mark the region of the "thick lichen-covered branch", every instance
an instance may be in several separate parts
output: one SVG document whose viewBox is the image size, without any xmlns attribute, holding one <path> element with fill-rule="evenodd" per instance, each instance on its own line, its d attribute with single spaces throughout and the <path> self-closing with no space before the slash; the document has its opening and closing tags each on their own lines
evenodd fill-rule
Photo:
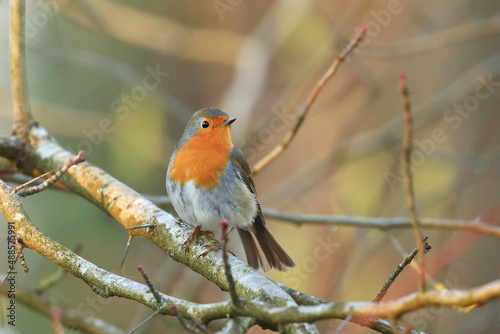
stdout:
<svg viewBox="0 0 500 334">
<path fill-rule="evenodd" d="M 228 289 L 226 277 L 224 273 L 221 252 L 215 252 L 198 259 L 198 255 L 204 250 L 201 245 L 193 245 L 188 252 L 184 252 L 182 244 L 192 231 L 188 225 L 179 222 L 169 214 L 161 210 L 136 192 L 98 168 L 87 163 L 83 163 L 70 169 L 59 181 L 66 188 L 82 196 L 110 215 L 126 228 L 147 223 L 152 224 L 154 228 L 129 230 L 131 234 L 144 237 L 159 247 L 177 261 L 183 263 L 213 282 L 224 290 Z M 231 255 L 230 260 L 238 295 L 248 299 L 265 301 L 271 305 L 278 306 L 296 305 L 293 299 L 273 282 Z M 25 174 L 31 175 L 58 169 L 74 156 L 50 140 L 45 130 L 40 127 L 33 127 L 31 134 L 38 144 L 36 148 L 27 148 L 23 154 L 23 164 L 18 165 Z M 79 257 L 72 253 L 61 249 L 59 245 L 37 234 L 28 233 L 30 241 L 25 240 L 21 228 L 20 233 L 26 246 L 36 251 L 58 265 L 67 262 L 70 270 L 76 270 L 75 265 Z M 111 282 L 103 282 L 99 280 L 101 268 L 96 267 L 85 271 L 85 276 L 80 270 L 74 275 L 86 281 L 89 285 L 97 287 L 99 292 L 108 295 L 107 287 L 119 277 L 114 277 Z M 307 324 L 291 324 L 284 327 L 293 327 L 296 332 L 315 332 L 314 326 Z M 95 275 L 98 282 L 91 279 Z M 34 234 L 40 239 L 33 238 Z M 142 296 L 139 301 L 144 302 Z"/>
</svg>

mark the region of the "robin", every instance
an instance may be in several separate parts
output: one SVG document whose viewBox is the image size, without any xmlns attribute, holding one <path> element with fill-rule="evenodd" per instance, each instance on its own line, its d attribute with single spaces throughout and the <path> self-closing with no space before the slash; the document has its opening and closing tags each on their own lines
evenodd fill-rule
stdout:
<svg viewBox="0 0 500 334">
<path fill-rule="evenodd" d="M 278 243 L 266 226 L 265 220 L 258 201 L 250 167 L 242 151 L 233 145 L 230 132 L 230 126 L 237 118 L 231 118 L 224 112 L 215 108 L 205 108 L 196 112 L 191 118 L 171 157 L 167 173 L 166 187 L 173 206 L 180 217 L 186 222 L 196 227 L 192 235 L 184 244 L 187 250 L 198 234 L 212 234 L 201 229 L 212 231 L 220 228 L 221 220 L 227 220 L 230 227 L 237 229 L 244 248 L 249 265 L 256 269 L 261 268 L 267 271 L 270 267 L 283 271 L 296 265 Z"/>
</svg>

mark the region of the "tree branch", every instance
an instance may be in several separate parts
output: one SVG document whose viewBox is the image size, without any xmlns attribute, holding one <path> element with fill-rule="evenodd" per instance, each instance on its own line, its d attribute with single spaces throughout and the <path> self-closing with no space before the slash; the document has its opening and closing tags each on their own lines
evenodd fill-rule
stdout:
<svg viewBox="0 0 500 334">
<path fill-rule="evenodd" d="M 407 228 L 412 228 L 412 222 L 411 218 L 401 217 L 388 218 L 370 217 L 344 216 L 309 214 L 292 214 L 269 208 L 263 208 L 264 214 L 268 217 L 301 225 L 306 224 L 325 224 L 333 226 L 345 226 L 354 227 L 375 228 L 383 230 Z M 443 219 L 433 218 L 421 218 L 422 227 L 434 229 L 443 229 L 458 230 L 462 229 L 476 233 L 488 235 L 495 237 L 500 238 L 500 227 L 484 223 L 479 220 L 473 220 L 471 221 L 463 220 Z"/>
<path fill-rule="evenodd" d="M 70 169 L 60 180 L 65 186 L 86 198 L 111 215 L 126 227 L 132 226 L 148 222 L 154 225 L 153 229 L 138 229 L 129 231 L 139 236 L 143 236 L 162 249 L 173 258 L 206 277 L 224 290 L 228 289 L 223 262 L 219 252 L 210 253 L 205 257 L 197 258 L 204 248 L 194 243 L 186 255 L 181 246 L 191 232 L 190 228 L 159 209 L 135 192 L 99 169 L 87 163 L 82 163 Z M 84 280 L 95 292 L 105 297 L 118 296 L 134 300 L 156 310 L 157 304 L 148 287 L 108 272 L 89 262 L 40 233 L 27 217 L 22 209 L 19 199 L 7 185 L 0 181 L 0 205 L 6 220 L 16 222 L 16 233 L 26 247 L 40 254 L 80 279 Z M 299 307 L 290 295 L 274 282 L 261 275 L 234 257 L 228 256 L 235 282 L 237 294 L 247 302 L 266 301 L 265 307 L 269 310 L 279 306 L 294 308 Z M 228 302 L 200 306 L 196 304 L 161 294 L 170 305 L 174 304 L 181 315 L 185 318 L 193 318 L 201 323 L 230 316 L 252 317 L 254 307 L 247 310 L 238 311 Z M 39 140 L 39 148 L 27 150 L 22 168 L 27 172 L 57 169 L 73 156 L 51 141 Z M 271 328 L 298 333 L 313 333 L 317 330 L 312 324 L 291 322 L 272 322 L 269 315 L 262 321 Z M 42 128 L 33 127 L 34 136 L 40 138 L 48 138 Z M 162 314 L 175 315 L 170 307 L 161 310 Z M 262 309 L 264 304 L 258 304 L 257 309 Z"/>
<path fill-rule="evenodd" d="M 25 142 L 28 142 L 29 129 L 33 123 L 30 107 L 26 71 L 25 34 L 25 29 L 24 25 L 25 17 L 25 0 L 11 0 L 10 15 L 10 48 L 11 79 L 13 99 L 14 121 L 14 125 L 13 134 Z"/>
<path fill-rule="evenodd" d="M 382 287 L 376 295 L 372 302 L 377 303 L 381 301 L 386 294 L 391 285 L 395 282 L 396 279 L 405 267 L 411 263 L 418 252 L 418 247 L 415 247 L 409 255 L 404 258 L 404 259 L 396 268 L 391 274 L 383 285 Z M 424 238 L 425 244 L 424 253 L 429 251 L 433 247 L 427 243 L 427 237 Z"/>
<path fill-rule="evenodd" d="M 413 120 L 411 110 L 411 100 L 409 94 L 409 89 L 407 85 L 406 77 L 404 73 L 400 73 L 399 78 L 399 87 L 403 100 L 405 121 L 403 147 L 402 162 L 407 201 L 412 220 L 412 227 L 415 237 L 418 250 L 419 280 L 418 287 L 420 292 L 425 291 L 426 287 L 424 244 L 420 216 L 418 210 L 415 191 L 412 162 L 413 142 Z"/>
<path fill-rule="evenodd" d="M 465 290 L 430 291 L 419 294 L 414 294 L 392 301 L 383 303 L 357 302 L 335 303 L 326 303 L 310 306 L 299 306 L 291 302 L 282 303 L 276 293 L 277 284 L 271 291 L 260 290 L 259 297 L 268 296 L 266 302 L 249 299 L 244 300 L 239 308 L 234 308 L 230 302 L 201 305 L 161 294 L 162 299 L 166 300 L 170 305 L 174 304 L 179 313 L 185 317 L 191 317 L 202 323 L 231 316 L 254 317 L 266 325 L 281 324 L 292 327 L 292 323 L 314 322 L 321 319 L 340 318 L 351 316 L 364 318 L 379 317 L 395 318 L 414 310 L 429 306 L 464 307 L 483 304 L 492 299 L 500 297 L 500 279 L 477 288 Z M 16 232 L 27 247 L 38 252 L 74 275 L 84 280 L 97 293 L 105 297 L 118 296 L 138 301 L 154 310 L 159 305 L 148 287 L 108 272 L 87 261 L 40 233 L 28 219 L 21 207 L 19 199 L 5 183 L 0 182 L 0 198 L 2 205 L 2 211 L 6 219 L 16 224 Z M 161 309 L 162 314 L 176 315 L 169 305 Z M 308 333 L 312 328 L 292 328 L 297 332 Z M 236 273 L 240 266 L 239 261 L 232 261 Z M 240 280 L 236 280 L 237 289 L 243 285 Z M 243 290 L 239 290 L 242 295 L 250 295 Z M 253 275 L 250 271 L 246 275 Z M 277 306 L 280 302 L 284 306 Z M 218 269 L 222 269 L 219 263 Z"/>
<path fill-rule="evenodd" d="M 220 252 L 213 252 L 204 257 L 197 258 L 204 250 L 201 245 L 193 244 L 188 252 L 184 252 L 182 245 L 192 231 L 188 225 L 180 222 L 166 212 L 160 210 L 150 202 L 131 189 L 96 167 L 85 162 L 68 170 L 59 181 L 69 189 L 85 198 L 110 215 L 126 228 L 149 223 L 155 226 L 150 229 L 136 229 L 128 231 L 131 235 L 144 237 L 167 253 L 175 260 L 184 264 L 205 277 L 227 292 L 228 287 Z M 58 265 L 63 267 L 92 286 L 97 287 L 97 291 L 105 295 L 123 294 L 124 297 L 133 299 L 146 304 L 144 291 L 139 293 L 133 291 L 145 289 L 142 285 L 138 286 L 128 281 L 124 284 L 126 288 L 110 291 L 109 287 L 125 279 L 115 275 L 109 276 L 101 269 L 91 264 L 83 265 L 84 273 L 74 267 L 80 258 L 44 236 L 34 237 L 36 228 L 29 224 L 30 228 L 20 228 L 18 233 L 27 247 L 39 253 Z M 254 270 L 249 269 L 243 262 L 230 255 L 230 263 L 236 283 L 236 292 L 243 298 L 254 300 L 265 300 L 276 306 L 295 305 L 293 299 L 271 281 Z M 26 150 L 24 159 L 20 167 L 26 174 L 31 175 L 35 172 L 58 169 L 74 156 L 49 140 L 46 132 L 43 128 L 36 126 L 31 129 L 31 136 L 37 139 L 38 147 Z M 315 332 L 314 326 L 309 324 L 286 324 L 284 331 L 289 327 L 298 333 Z M 18 207 L 19 203 L 13 204 L 2 200 L 2 207 Z M 177 306 L 179 301 L 173 301 Z M 11 220 L 16 216 L 10 216 Z"/>
<path fill-rule="evenodd" d="M 259 302 L 246 302 L 244 306 L 239 310 L 234 310 L 240 315 L 254 314 L 264 321 L 271 321 L 280 323 L 284 323 L 292 321 L 307 322 L 313 322 L 321 319 L 338 318 L 344 318 L 348 316 L 353 316 L 363 318 L 380 317 L 389 318 L 397 318 L 407 313 L 425 307 L 436 306 L 453 308 L 475 306 L 483 305 L 487 301 L 500 298 L 500 280 L 496 280 L 479 287 L 465 290 L 448 290 L 438 291 L 434 290 L 421 293 L 414 293 L 396 300 L 381 303 L 361 302 L 328 303 L 312 306 L 286 307 L 277 307 L 270 309 L 263 307 L 263 304 Z"/>
<path fill-rule="evenodd" d="M 281 154 L 288 146 L 297 133 L 306 117 L 309 110 L 316 100 L 317 97 L 325 85 L 333 76 L 349 54 L 356 48 L 363 39 L 367 32 L 367 28 L 363 27 L 358 34 L 335 59 L 332 64 L 318 81 L 298 113 L 296 120 L 292 127 L 279 144 L 270 152 L 255 164 L 252 169 L 254 174 L 256 174 Z"/>
<path fill-rule="evenodd" d="M 360 227 L 367 228 L 372 228 L 384 230 L 408 228 L 412 228 L 412 219 L 405 217 L 389 217 L 385 218 L 375 217 L 369 217 L 311 214 L 297 214 L 285 212 L 267 207 L 261 207 L 266 217 L 287 222 L 293 223 L 299 226 L 309 224 L 324 224 L 332 226 Z M 482 222 L 479 219 L 473 220 L 443 219 L 437 218 L 421 218 L 422 227 L 433 229 L 458 230 L 466 230 L 475 233 L 487 235 L 500 238 L 500 227 Z M 171 206 L 170 201 L 166 195 L 157 195 L 143 194 L 144 197 L 161 207 Z"/>
<path fill-rule="evenodd" d="M 41 314 L 49 318 L 51 315 L 52 308 L 59 307 L 62 311 L 62 316 L 61 321 L 65 326 L 81 330 L 90 334 L 100 334 L 104 333 L 109 334 L 125 334 L 125 331 L 113 325 L 106 322 L 102 319 L 86 316 L 82 316 L 82 312 L 77 309 L 71 308 L 67 306 L 61 301 L 50 295 L 27 289 L 17 285 L 15 291 L 16 297 L 16 301 L 21 303 Z M 0 286 L 0 294 L 6 296 L 8 295 L 9 287 L 5 284 Z"/>
</svg>

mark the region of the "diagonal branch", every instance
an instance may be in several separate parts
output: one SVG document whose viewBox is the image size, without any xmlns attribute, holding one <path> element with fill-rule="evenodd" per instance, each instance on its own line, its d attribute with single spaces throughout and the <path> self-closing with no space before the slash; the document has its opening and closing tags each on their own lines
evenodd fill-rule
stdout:
<svg viewBox="0 0 500 334">
<path fill-rule="evenodd" d="M 104 297 L 117 296 L 137 301 L 165 315 L 177 316 L 177 314 L 187 319 L 193 319 L 201 324 L 217 319 L 240 316 L 252 317 L 254 315 L 260 315 L 261 309 L 265 308 L 270 310 L 277 306 L 290 307 L 294 309 L 298 306 L 289 295 L 273 282 L 254 271 L 235 258 L 230 258 L 235 276 L 236 289 L 241 296 L 248 298 L 247 302 L 258 306 L 250 306 L 250 309 L 246 308 L 241 313 L 234 308 L 232 303 L 226 302 L 202 305 L 179 299 L 159 293 L 155 299 L 149 287 L 109 272 L 84 259 L 40 232 L 29 220 L 22 207 L 19 199 L 8 185 L 0 181 L 0 208 L 6 220 L 14 223 L 16 235 L 21 238 L 26 247 L 38 253 L 82 280 L 92 288 L 94 292 Z M 266 325 L 272 328 L 299 333 L 317 333 L 313 324 L 284 322 L 274 323 L 271 313 L 267 315 Z M 222 262 L 219 258 L 215 263 L 212 258 L 212 265 L 207 267 L 214 267 L 216 271 L 222 272 L 221 276 L 225 278 Z M 164 230 L 167 223 L 157 224 L 156 232 L 162 237 L 166 235 L 157 232 Z M 165 306 L 158 310 L 158 296 L 167 302 Z M 224 285 L 227 283 L 215 281 L 217 284 Z M 266 303 L 258 301 L 266 299 Z M 169 216 L 165 212 L 163 216 Z M 242 269 L 246 272 L 241 274 Z M 177 225 L 173 223 L 170 227 Z M 175 304 L 175 308 L 170 307 Z M 180 254 L 184 253 L 181 249 Z"/>
<path fill-rule="evenodd" d="M 344 318 L 352 316 L 364 318 L 380 317 L 395 318 L 420 308 L 430 306 L 463 307 L 474 305 L 481 305 L 490 300 L 500 297 L 500 280 L 496 280 L 477 288 L 465 290 L 428 291 L 420 294 L 416 293 L 393 301 L 376 304 L 369 302 L 324 303 L 302 307 L 292 303 L 280 306 L 276 305 L 277 299 L 270 299 L 266 302 L 248 299 L 238 308 L 234 308 L 230 302 L 224 302 L 212 304 L 197 304 L 161 294 L 161 298 L 172 304 L 176 304 L 176 309 L 183 317 L 195 319 L 201 323 L 230 316 L 254 317 L 267 325 L 291 327 L 295 323 L 299 326 L 307 322 L 314 322 L 321 319 Z M 7 185 L 0 182 L 0 198 L 2 205 L 2 210 L 7 220 L 15 222 L 17 227 L 16 231 L 26 245 L 83 280 L 92 287 L 94 291 L 105 297 L 118 296 L 135 300 L 155 310 L 158 304 L 147 286 L 116 275 L 98 267 L 82 258 L 40 233 L 28 219 L 21 207 L 19 200 Z M 304 328 L 294 328 L 296 333 L 306 333 L 315 332 L 314 327 Z M 162 314 L 175 315 L 171 307 L 167 306 L 161 309 Z M 409 333 L 421 333 L 412 329 Z M 233 265 L 238 266 L 238 262 L 233 260 Z M 242 283 L 237 281 L 237 287 Z"/>
<path fill-rule="evenodd" d="M 273 329 L 298 333 L 312 333 L 317 332 L 313 325 L 305 322 L 334 318 L 386 316 L 392 318 L 422 307 L 436 305 L 451 307 L 479 304 L 500 296 L 500 281 L 495 281 L 481 287 L 469 290 L 429 291 L 422 294 L 414 294 L 395 301 L 374 305 L 370 302 L 324 303 L 318 302 L 312 297 L 305 297 L 309 306 L 299 306 L 305 296 L 300 297 L 256 272 L 234 257 L 229 256 L 237 293 L 244 301 L 242 308 L 234 308 L 230 302 L 202 305 L 185 301 L 161 294 L 162 298 L 176 305 L 178 311 L 184 318 L 192 318 L 202 323 L 228 317 L 252 317 Z M 109 214 L 126 228 L 147 223 L 153 224 L 155 228 L 130 230 L 133 234 L 144 237 L 162 249 L 174 259 L 206 277 L 224 290 L 229 289 L 220 252 L 214 252 L 201 259 L 196 256 L 205 250 L 195 243 L 186 255 L 180 246 L 192 231 L 184 224 L 176 221 L 172 216 L 160 210 L 149 201 L 98 168 L 83 162 L 69 171 L 59 180 L 69 189 L 81 195 Z M 78 256 L 41 233 L 30 223 L 21 206 L 19 199 L 9 186 L 0 181 L 0 207 L 7 221 L 16 221 L 16 233 L 26 247 L 37 252 L 84 281 L 98 293 L 106 297 L 117 296 L 135 300 L 156 310 L 157 304 L 148 287 L 108 272 Z M 35 170 L 42 171 L 60 168 L 72 155 L 53 142 L 41 139 L 39 148 L 26 150 L 26 157 L 20 167 L 29 175 Z M 48 138 L 43 128 L 33 127 L 32 132 L 36 138 Z M 377 330 L 384 333 L 391 333 L 384 321 L 377 321 Z M 163 308 L 160 313 L 174 315 L 172 308 Z M 409 333 L 419 333 L 413 330 Z"/>
<path fill-rule="evenodd" d="M 340 54 L 319 80 L 307 98 L 304 104 L 301 108 L 295 121 L 292 127 L 279 144 L 270 152 L 254 165 L 252 169 L 254 174 L 258 173 L 266 166 L 280 155 L 288 146 L 297 133 L 307 115 L 309 110 L 316 100 L 317 97 L 325 85 L 333 76 L 337 71 L 340 66 L 351 52 L 356 48 L 366 35 L 367 29 L 365 26 L 359 32 L 355 39 L 352 40 Z"/>
<path fill-rule="evenodd" d="M 184 264 L 205 277 L 224 290 L 228 289 L 221 253 L 213 252 L 204 257 L 197 258 L 205 249 L 200 245 L 193 245 L 186 254 L 181 246 L 193 230 L 187 224 L 179 222 L 169 214 L 161 210 L 136 192 L 89 163 L 81 163 L 67 171 L 59 181 L 69 189 L 85 198 L 110 215 L 126 228 L 147 223 L 153 224 L 154 228 L 129 230 L 131 235 L 144 237 L 167 253 L 175 260 Z M 295 305 L 293 299 L 273 282 L 256 271 L 249 269 L 246 264 L 231 255 L 230 262 L 238 295 L 244 298 L 254 300 L 271 300 L 274 306 Z M 31 176 L 34 172 L 58 169 L 74 156 L 50 140 L 43 128 L 36 126 L 31 128 L 31 135 L 39 145 L 36 149 L 26 149 L 25 157 L 19 167 L 27 174 Z M 74 262 L 77 256 L 61 257 L 64 252 L 46 239 L 33 240 L 33 233 L 20 228 L 21 239 L 27 247 L 38 252 L 60 266 L 73 268 L 74 264 L 65 262 Z M 85 271 L 86 275 L 97 271 L 91 281 L 80 273 L 72 273 L 77 277 L 84 279 L 87 283 L 96 286 L 102 286 L 98 290 L 102 293 L 107 294 L 108 285 L 124 278 L 114 277 L 109 281 L 101 281 L 102 269 L 98 267 Z M 282 326 L 293 329 L 298 333 L 317 332 L 312 324 L 288 324 Z M 11 205 L 7 202 L 2 202 L 3 206 L 17 206 L 18 204 Z M 140 302 L 144 302 L 144 297 L 136 296 Z M 32 240 L 25 240 L 27 236 Z"/>
<path fill-rule="evenodd" d="M 372 301 L 375 303 L 379 303 L 383 299 L 391 285 L 395 282 L 396 279 L 405 267 L 411 263 L 418 252 L 418 247 L 415 247 L 409 255 L 404 258 L 404 259 L 396 268 L 391 274 L 381 288 Z M 424 238 L 425 244 L 425 248 L 424 252 L 428 252 L 433 247 L 427 243 L 427 237 Z"/>
<path fill-rule="evenodd" d="M 35 181 L 53 172 L 54 171 L 49 171 L 34 179 L 29 181 L 26 183 L 19 186 L 14 189 L 18 196 L 24 197 L 38 193 L 46 189 L 58 181 L 70 167 L 71 167 L 85 161 L 86 159 L 83 155 L 85 151 L 80 151 L 77 156 L 67 161 L 63 166 L 63 167 L 42 183 L 38 185 L 27 188 L 25 187 L 31 184 Z"/>
</svg>

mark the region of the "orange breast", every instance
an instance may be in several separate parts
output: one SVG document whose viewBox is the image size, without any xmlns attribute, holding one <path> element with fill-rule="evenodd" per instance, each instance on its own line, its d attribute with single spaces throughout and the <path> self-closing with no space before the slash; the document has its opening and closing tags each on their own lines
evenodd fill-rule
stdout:
<svg viewBox="0 0 500 334">
<path fill-rule="evenodd" d="M 201 130 L 181 147 L 175 156 L 170 173 L 170 178 L 183 184 L 190 181 L 194 182 L 195 186 L 199 188 L 203 187 L 208 190 L 219 185 L 219 179 L 228 163 L 229 155 L 232 145 L 229 129 L 229 127 L 216 127 L 211 129 Z"/>
</svg>

